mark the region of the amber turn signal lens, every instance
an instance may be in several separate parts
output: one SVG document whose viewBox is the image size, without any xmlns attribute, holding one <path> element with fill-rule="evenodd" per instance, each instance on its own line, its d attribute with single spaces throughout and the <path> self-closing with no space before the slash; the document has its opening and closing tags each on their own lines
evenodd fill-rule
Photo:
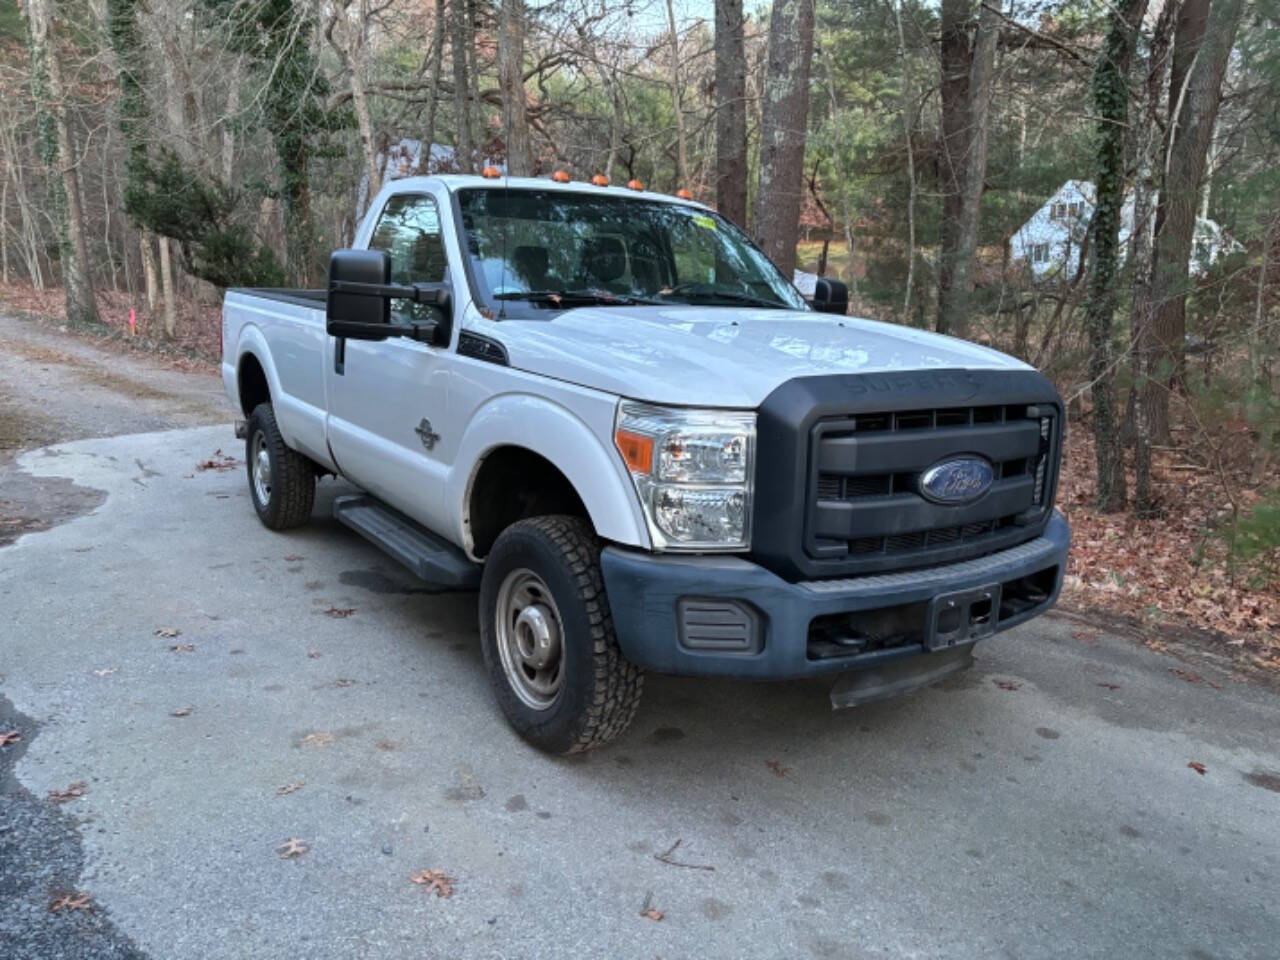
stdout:
<svg viewBox="0 0 1280 960">
<path fill-rule="evenodd" d="M 502 174 L 498 168 L 494 166 L 485 166 L 482 171 L 482 175 L 484 178 L 493 179 L 500 178 Z"/>
<path fill-rule="evenodd" d="M 570 176 L 565 170 L 555 170 L 550 178 L 555 182 L 560 183 L 566 183 L 570 182 Z"/>
<path fill-rule="evenodd" d="M 591 183 L 594 185 L 604 187 L 609 185 L 609 178 L 602 174 L 596 174 L 591 179 Z"/>
<path fill-rule="evenodd" d="M 627 188 L 637 191 L 644 191 L 644 184 L 637 179 L 632 179 L 627 184 Z"/>
<path fill-rule="evenodd" d="M 654 443 L 653 438 L 630 432 L 619 428 L 615 434 L 615 442 L 628 467 L 632 472 L 641 473 L 650 473 L 652 468 Z"/>
<path fill-rule="evenodd" d="M 675 196 L 681 199 L 688 200 L 692 200 L 694 195 L 686 188 L 680 188 L 675 192 Z"/>
</svg>

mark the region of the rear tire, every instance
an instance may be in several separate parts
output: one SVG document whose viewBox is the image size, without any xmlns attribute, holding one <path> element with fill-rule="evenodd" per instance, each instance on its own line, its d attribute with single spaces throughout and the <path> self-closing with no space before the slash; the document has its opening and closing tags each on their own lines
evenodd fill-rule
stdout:
<svg viewBox="0 0 1280 960">
<path fill-rule="evenodd" d="M 626 729 L 638 708 L 643 682 L 642 671 L 625 659 L 618 646 L 599 564 L 600 542 L 588 523 L 579 517 L 546 516 L 519 521 L 500 534 L 486 560 L 480 590 L 480 620 L 483 653 L 495 695 L 511 726 L 527 741 L 549 754 L 570 754 L 608 744 Z"/>
<path fill-rule="evenodd" d="M 249 419 L 246 443 L 246 461 L 251 499 L 261 522 L 272 530 L 284 530 L 300 526 L 309 520 L 314 504 L 316 477 L 312 462 L 286 445 L 277 426 L 272 405 L 264 402 L 254 409 Z"/>
</svg>

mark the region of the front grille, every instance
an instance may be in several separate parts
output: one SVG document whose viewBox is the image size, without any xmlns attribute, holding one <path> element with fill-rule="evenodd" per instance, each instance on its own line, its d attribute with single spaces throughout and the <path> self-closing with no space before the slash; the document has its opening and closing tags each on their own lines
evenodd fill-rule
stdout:
<svg viewBox="0 0 1280 960">
<path fill-rule="evenodd" d="M 810 439 L 810 489 L 806 520 L 805 551 L 815 561 L 840 562 L 843 568 L 886 570 L 948 562 L 1002 549 L 1035 535 L 1033 524 L 1044 516 L 1051 500 L 1056 460 L 1057 408 L 1046 404 L 1005 404 L 867 413 L 822 420 L 813 426 Z M 991 463 L 994 479 L 990 489 L 973 503 L 940 505 L 920 495 L 920 474 L 948 457 L 977 454 Z"/>
</svg>

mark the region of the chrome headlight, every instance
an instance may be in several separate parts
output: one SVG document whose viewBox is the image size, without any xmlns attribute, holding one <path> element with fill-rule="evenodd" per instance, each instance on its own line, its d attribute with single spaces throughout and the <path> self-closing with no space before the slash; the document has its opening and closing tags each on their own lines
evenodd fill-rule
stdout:
<svg viewBox="0 0 1280 960">
<path fill-rule="evenodd" d="M 752 412 L 675 409 L 627 401 L 619 403 L 614 440 L 629 470 L 644 511 L 655 550 L 740 551 L 749 549 L 751 504 L 753 493 L 756 415 Z"/>
</svg>

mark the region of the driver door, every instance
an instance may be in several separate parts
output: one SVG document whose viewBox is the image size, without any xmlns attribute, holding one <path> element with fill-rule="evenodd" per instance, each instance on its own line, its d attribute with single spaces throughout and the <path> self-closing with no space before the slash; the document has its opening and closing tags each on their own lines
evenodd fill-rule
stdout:
<svg viewBox="0 0 1280 960">
<path fill-rule="evenodd" d="M 333 456 L 342 474 L 357 485 L 429 527 L 441 530 L 445 466 L 438 457 L 440 432 L 448 429 L 448 346 L 433 346 L 399 336 L 378 342 L 334 338 L 328 373 L 328 434 Z M 367 244 L 369 249 L 386 251 L 391 259 L 391 283 L 445 282 L 451 272 L 442 235 L 439 203 L 432 194 L 392 194 L 380 212 Z M 426 305 L 395 299 L 391 303 L 391 322 L 425 322 L 432 318 Z"/>
</svg>

